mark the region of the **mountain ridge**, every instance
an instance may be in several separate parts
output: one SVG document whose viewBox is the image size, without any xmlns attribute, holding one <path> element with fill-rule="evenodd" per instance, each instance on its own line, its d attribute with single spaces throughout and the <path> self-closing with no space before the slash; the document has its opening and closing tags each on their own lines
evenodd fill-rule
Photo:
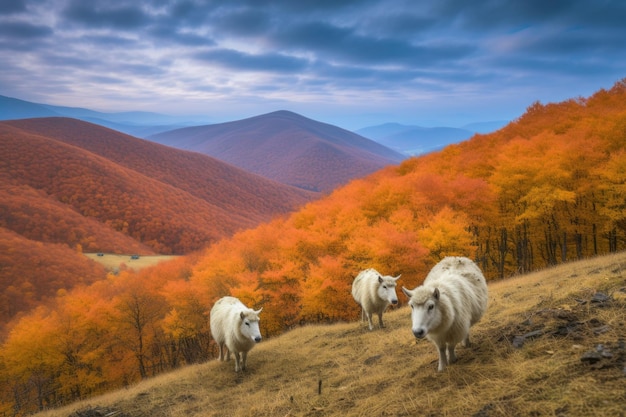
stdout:
<svg viewBox="0 0 626 417">
<path fill-rule="evenodd" d="M 173 147 L 201 152 L 276 181 L 306 189 L 326 192 L 355 178 L 366 175 L 387 165 L 399 163 L 404 156 L 376 142 L 338 127 L 313 120 L 289 111 L 282 110 L 241 120 L 217 124 L 184 128 L 149 136 L 147 139 Z M 315 162 L 308 167 L 309 171 L 297 174 L 303 180 L 293 181 L 294 172 L 302 165 L 293 162 L 304 159 Z"/>
<path fill-rule="evenodd" d="M 93 262 L 82 255 L 82 251 L 149 255 L 156 254 L 181 254 L 197 251 L 218 240 L 289 212 L 316 198 L 317 194 L 281 184 L 245 171 L 208 156 L 167 147 L 76 119 L 53 117 L 0 122 L 0 220 L 0 246 L 10 254 L 2 258 L 3 275 L 0 279 L 0 335 L 11 317 L 53 296 L 56 291 L 72 289 L 76 278 L 89 277 L 74 284 L 107 277 L 104 270 L 94 268 Z M 60 284 L 56 288 L 41 282 L 42 276 Z M 75 276 L 69 279 L 62 273 L 70 269 Z M 44 265 L 48 273 L 40 273 Z M 50 256 L 54 252 L 63 256 Z"/>
<path fill-rule="evenodd" d="M 179 253 L 198 249 L 211 241 L 268 220 L 281 213 L 285 213 L 317 196 L 314 194 L 273 182 L 206 156 L 174 149 L 75 119 L 57 118 L 42 118 L 0 122 L 0 135 L 3 139 L 4 154 L 13 156 L 3 165 L 0 175 L 6 179 L 6 184 L 18 185 L 42 190 L 81 213 L 123 229 L 137 240 L 131 225 L 125 227 L 119 225 L 130 221 L 124 217 L 124 210 L 132 214 L 140 207 L 147 219 L 137 219 L 142 224 L 149 222 L 148 218 L 164 215 L 176 206 L 194 220 L 186 226 L 179 224 L 195 243 L 174 243 L 184 238 L 169 237 L 171 243 L 165 246 L 154 241 L 151 245 L 156 252 Z M 170 221 L 162 224 L 175 228 Z M 92 248 L 93 252 L 106 248 Z M 79 187 L 82 181 L 89 182 Z"/>
</svg>

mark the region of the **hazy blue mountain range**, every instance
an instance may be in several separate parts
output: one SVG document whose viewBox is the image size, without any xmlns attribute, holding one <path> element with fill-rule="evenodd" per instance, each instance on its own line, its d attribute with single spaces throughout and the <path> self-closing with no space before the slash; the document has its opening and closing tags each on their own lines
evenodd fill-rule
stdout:
<svg viewBox="0 0 626 417">
<path fill-rule="evenodd" d="M 153 134 L 182 127 L 207 123 L 207 118 L 200 116 L 188 116 L 180 117 L 148 112 L 131 112 L 105 113 L 82 108 L 58 106 L 30 102 L 0 95 L 0 120 L 8 120 L 47 117 L 69 117 L 100 125 L 141 138 Z"/>
<path fill-rule="evenodd" d="M 0 95 L 0 120 L 7 120 L 46 117 L 68 117 L 90 122 L 141 138 L 148 138 L 160 133 L 198 125 L 205 126 L 209 121 L 207 116 L 174 116 L 149 112 L 131 112 L 105 113 L 83 108 L 59 106 L 30 102 Z M 461 127 L 424 127 L 390 123 L 358 129 L 354 133 L 379 143 L 401 154 L 405 157 L 431 152 L 442 148 L 447 145 L 468 139 L 476 133 L 488 133 L 503 127 L 508 121 L 474 122 Z M 225 126 L 229 123 L 220 123 L 213 126 Z M 193 149 L 193 146 L 185 145 L 187 149 Z"/>
<path fill-rule="evenodd" d="M 470 138 L 477 133 L 488 133 L 496 130 L 502 127 L 508 123 L 507 121 L 494 121 L 490 122 L 481 122 L 469 124 L 460 128 L 446 127 L 425 127 L 406 125 L 395 123 L 389 123 L 363 128 L 356 131 L 358 134 L 376 141 L 396 151 L 409 156 L 427 153 L 441 149 L 449 144 L 461 142 Z"/>
</svg>

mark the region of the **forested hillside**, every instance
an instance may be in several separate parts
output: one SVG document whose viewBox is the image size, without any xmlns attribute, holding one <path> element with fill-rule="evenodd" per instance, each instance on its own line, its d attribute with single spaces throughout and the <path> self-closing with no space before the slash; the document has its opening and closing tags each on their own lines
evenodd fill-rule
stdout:
<svg viewBox="0 0 626 417">
<path fill-rule="evenodd" d="M 43 190 L 76 209 L 82 214 L 110 224 L 116 230 L 122 230 L 161 253 L 183 253 L 200 248 L 207 242 L 290 211 L 318 195 L 280 184 L 241 170 L 208 156 L 182 151 L 139 139 L 96 125 L 73 119 L 61 118 L 42 118 L 2 122 L 0 135 L 7 160 L 1 173 L 16 182 Z M 128 223 L 127 227 L 116 223 Z"/>
<path fill-rule="evenodd" d="M 169 148 L 78 120 L 63 118 L 43 118 L 0 122 L 0 233 L 5 251 L 2 255 L 0 291 L 0 334 L 10 318 L 75 285 L 94 282 L 97 269 L 100 280 L 106 277 L 105 272 L 83 257 L 82 252 L 103 252 L 123 254 L 180 254 L 192 252 L 243 229 L 251 227 L 297 208 L 318 195 L 264 179 L 206 156 Z M 62 252 L 57 245 L 63 245 L 66 250 Z"/>
<path fill-rule="evenodd" d="M 149 139 L 171 146 L 194 151 L 209 155 L 249 171 L 282 183 L 314 191 L 329 192 L 352 179 L 362 177 L 390 164 L 395 165 L 406 157 L 402 154 L 371 140 L 349 131 L 327 124 L 315 121 L 289 111 L 279 111 L 232 122 L 178 129 L 150 136 Z"/>
<path fill-rule="evenodd" d="M 0 338 L 4 338 L 4 324 L 19 313 L 28 311 L 64 293 L 66 289 L 90 284 L 104 277 L 106 272 L 101 266 L 82 256 L 77 256 L 77 252 L 66 245 L 36 242 L 0 227 L 0 290 Z"/>
<path fill-rule="evenodd" d="M 262 333 L 270 337 L 302 324 L 356 319 L 361 314 L 350 295 L 350 284 L 361 269 L 372 267 L 385 274 L 402 275 L 400 284 L 410 288 L 420 283 L 429 269 L 445 255 L 464 255 L 476 259 L 490 281 L 576 259 L 625 249 L 626 241 L 626 79 L 591 96 L 554 104 L 533 104 L 522 117 L 495 133 L 476 136 L 463 144 L 449 146 L 441 152 L 409 160 L 353 182 L 293 214 L 236 234 L 205 249 L 196 259 L 188 258 L 137 273 L 127 272 L 58 298 L 55 306 L 40 309 L 16 323 L 2 347 L 1 373 L 9 396 L 2 399 L 6 406 L 60 403 L 87 396 L 188 363 L 204 360 L 211 354 L 207 314 L 216 299 L 231 293 L 253 308 L 263 307 Z"/>
</svg>

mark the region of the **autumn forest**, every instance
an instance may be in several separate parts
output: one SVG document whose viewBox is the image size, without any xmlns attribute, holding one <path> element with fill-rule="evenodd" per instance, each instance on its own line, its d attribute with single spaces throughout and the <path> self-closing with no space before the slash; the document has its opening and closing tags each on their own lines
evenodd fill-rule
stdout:
<svg viewBox="0 0 626 417">
<path fill-rule="evenodd" d="M 0 347 L 0 415 L 22 415 L 102 393 L 187 364 L 205 361 L 216 356 L 208 325 L 208 311 L 217 299 L 229 293 L 253 308 L 263 307 L 260 326 L 264 337 L 272 337 L 306 323 L 330 323 L 357 319 L 361 313 L 349 294 L 352 281 L 361 269 L 374 268 L 385 274 L 402 275 L 399 284 L 410 288 L 420 284 L 430 268 L 445 255 L 464 255 L 476 260 L 489 280 L 498 280 L 565 262 L 626 249 L 626 79 L 589 97 L 548 104 L 533 103 L 521 117 L 494 133 L 482 135 L 425 156 L 412 158 L 350 183 L 317 200 L 285 190 L 301 208 L 250 227 L 232 227 L 231 237 L 213 240 L 204 248 L 198 244 L 209 236 L 197 236 L 185 225 L 186 235 L 175 243 L 149 231 L 170 228 L 170 224 L 145 221 L 145 235 L 131 235 L 122 224 L 114 235 L 96 234 L 97 213 L 79 226 L 47 227 L 51 234 L 73 229 L 74 237 L 65 245 L 49 237 L 56 257 L 71 257 L 100 239 L 110 242 L 110 247 L 155 253 L 185 252 L 186 256 L 136 272 L 129 270 L 106 274 L 99 266 L 70 265 L 49 273 L 43 265 L 28 265 L 29 252 L 26 245 L 28 222 L 16 215 L 9 221 L 23 223 L 21 235 L 6 229 L 7 215 L 17 211 L 0 205 L 0 257 L 19 257 L 24 268 L 33 268 L 51 278 L 43 291 L 33 282 L 19 281 L 19 267 L 2 273 L 1 280 L 10 279 L 13 284 L 2 283 L 2 308 L 18 298 L 24 302 L 1 314 L 5 324 Z M 194 216 L 192 222 L 210 222 L 196 212 L 206 206 L 196 197 L 196 206 L 142 207 L 140 219 L 148 218 L 151 210 L 171 210 L 162 216 L 175 223 L 187 221 L 182 215 Z M 0 189 L 6 195 L 30 193 L 36 198 L 59 191 L 37 186 L 34 176 L 28 188 L 13 181 Z M 30 207 L 26 218 L 61 218 L 52 214 L 67 208 L 45 199 L 47 206 Z M 94 188 L 94 192 L 114 192 L 106 187 L 123 187 L 123 170 L 117 177 Z M 83 175 L 98 185 L 97 169 Z M 46 294 L 24 298 L 21 294 L 28 291 Z M 92 197 L 107 202 L 109 193 Z M 26 207 L 14 199 L 11 207 Z M 110 209 L 127 204 L 121 201 L 111 205 Z M 158 190 L 153 183 L 145 191 Z M 76 186 L 59 182 L 58 187 Z"/>
</svg>

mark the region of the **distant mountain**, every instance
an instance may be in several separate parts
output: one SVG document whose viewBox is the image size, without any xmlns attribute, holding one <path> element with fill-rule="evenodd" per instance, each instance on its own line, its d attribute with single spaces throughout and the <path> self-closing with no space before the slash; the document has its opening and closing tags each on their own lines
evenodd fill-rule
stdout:
<svg viewBox="0 0 626 417">
<path fill-rule="evenodd" d="M 0 120 L 8 120 L 60 116 L 78 119 L 103 126 L 138 137 L 143 137 L 147 135 L 183 127 L 206 123 L 206 118 L 199 116 L 193 116 L 179 117 L 149 112 L 131 112 L 105 113 L 82 108 L 58 106 L 30 102 L 0 95 Z"/>
<path fill-rule="evenodd" d="M 327 192 L 355 178 L 364 176 L 388 165 L 399 163 L 405 156 L 378 143 L 354 133 L 329 124 L 318 122 L 288 111 L 279 111 L 233 122 L 184 128 L 149 136 L 148 139 L 170 146 L 202 153 L 279 182 L 310 190 Z"/>
<path fill-rule="evenodd" d="M 214 241 L 292 210 L 318 196 L 312 193 L 265 179 L 208 156 L 170 148 L 79 120 L 64 118 L 40 118 L 0 122 L 0 147 L 4 162 L 0 166 L 0 225 L 32 240 L 67 244 L 73 247 L 79 243 L 86 251 L 141 251 L 142 246 L 158 253 L 185 253 L 199 249 Z"/>
<path fill-rule="evenodd" d="M 471 123 L 466 125 L 462 126 L 463 129 L 469 130 L 476 133 L 486 134 L 491 133 L 507 125 L 511 121 L 501 120 L 493 121 Z"/>
<path fill-rule="evenodd" d="M 435 127 L 431 128 L 393 123 L 389 123 L 363 128 L 356 131 L 358 134 L 376 141 L 388 147 L 406 155 L 419 155 L 439 150 L 448 145 L 453 143 L 457 143 L 468 139 L 477 133 L 487 133 L 498 129 L 508 123 L 504 121 L 494 121 L 469 124 L 462 128 L 442 127 Z"/>
<path fill-rule="evenodd" d="M 13 98 L 2 96 L 0 96 L 0 120 L 8 120 L 29 118 L 61 116 L 62 114 L 58 113 L 46 106 L 41 104 L 33 103 Z"/>
</svg>

